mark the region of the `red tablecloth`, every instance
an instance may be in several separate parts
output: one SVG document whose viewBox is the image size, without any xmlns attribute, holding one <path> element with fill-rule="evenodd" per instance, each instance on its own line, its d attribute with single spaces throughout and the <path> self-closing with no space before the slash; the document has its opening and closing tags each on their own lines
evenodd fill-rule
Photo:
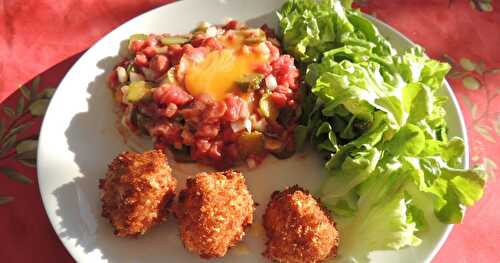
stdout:
<svg viewBox="0 0 500 263">
<path fill-rule="evenodd" d="M 41 119 L 54 88 L 85 49 L 109 31 L 129 19 L 145 11 L 171 1 L 165 0 L 131 1 L 119 0 L 57 1 L 53 0 L 12 0 L 0 2 L 0 231 L 0 262 L 73 262 L 51 227 L 43 208 L 37 185 L 37 176 L 34 168 L 36 160 L 36 145 Z M 365 11 L 376 16 L 396 28 L 415 42 L 425 47 L 430 56 L 450 62 L 454 67 L 448 78 L 460 102 L 467 122 L 472 164 L 484 164 L 492 175 L 497 174 L 497 166 L 500 162 L 500 148 L 496 144 L 500 137 L 500 4 L 491 0 L 410 0 L 404 1 L 382 0 L 358 0 L 358 4 Z M 457 226 L 433 262 L 500 262 L 500 254 L 495 246 L 500 242 L 500 201 L 500 183 L 493 177 L 488 183 L 485 195 L 476 206 L 468 210 L 463 224 Z M 17 88 L 25 82 L 24 89 Z"/>
</svg>

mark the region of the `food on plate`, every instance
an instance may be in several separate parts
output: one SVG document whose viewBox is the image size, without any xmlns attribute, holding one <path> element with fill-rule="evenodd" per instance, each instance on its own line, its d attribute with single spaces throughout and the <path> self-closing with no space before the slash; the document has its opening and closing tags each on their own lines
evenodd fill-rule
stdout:
<svg viewBox="0 0 500 263">
<path fill-rule="evenodd" d="M 179 195 L 178 202 L 175 209 L 179 224 L 180 236 L 186 249 L 201 256 L 203 258 L 211 258 L 224 256 L 230 248 L 236 245 L 243 237 L 245 227 L 251 225 L 253 220 L 254 203 L 251 195 L 247 188 L 244 177 L 240 172 L 232 171 L 225 171 L 223 172 L 200 173 L 187 179 L 186 189 L 182 190 Z"/>
<path fill-rule="evenodd" d="M 231 167 L 240 162 L 245 162 L 251 167 L 258 165 L 269 152 L 281 158 L 289 157 L 295 151 L 294 132 L 300 112 L 299 73 L 291 56 L 281 54 L 280 45 L 273 32 L 266 26 L 259 28 L 251 28 L 234 20 L 231 20 L 224 25 L 213 25 L 203 23 L 191 33 L 182 35 L 160 34 L 135 34 L 130 37 L 128 56 L 116 66 L 109 76 L 108 83 L 122 112 L 122 123 L 133 131 L 151 136 L 155 144 L 155 148 L 172 150 L 177 160 L 202 162 L 217 168 Z"/>
<path fill-rule="evenodd" d="M 99 186 L 101 190 L 102 212 L 102 216 L 108 219 L 115 229 L 115 235 L 122 237 L 136 237 L 143 234 L 156 225 L 165 220 L 168 214 L 168 209 L 175 196 L 176 180 L 171 174 L 171 169 L 168 164 L 165 154 L 160 150 L 153 150 L 143 153 L 125 152 L 117 156 L 111 163 L 104 179 L 100 179 Z"/>
<path fill-rule="evenodd" d="M 267 247 L 264 255 L 275 262 L 300 263 L 305 262 L 309 263 L 320 262 L 331 256 L 335 256 L 340 237 L 334 223 L 326 209 L 322 207 L 321 203 L 305 190 L 297 186 L 293 186 L 280 192 L 276 191 L 272 195 L 263 217 L 263 223 L 268 238 Z"/>
<path fill-rule="evenodd" d="M 421 243 L 420 234 L 428 228 L 428 216 L 423 213 L 430 204 L 433 208 L 435 217 L 443 223 L 452 224 L 460 223 L 464 216 L 465 206 L 471 206 L 482 197 L 486 180 L 484 169 L 461 169 L 465 146 L 463 140 L 457 137 L 449 138 L 444 106 L 448 97 L 440 95 L 445 76 L 450 69 L 450 65 L 428 58 L 419 46 L 402 52 L 396 51 L 367 17 L 336 0 L 288 0 L 278 12 L 283 49 L 293 55 L 306 73 L 305 80 L 308 88 L 304 100 L 302 125 L 297 126 L 298 138 L 309 139 L 326 157 L 325 169 L 327 174 L 320 191 L 320 198 L 334 214 L 344 222 L 340 227 L 343 238 L 339 250 L 339 255 L 345 255 L 364 262 L 369 252 L 375 250 L 399 249 L 408 246 L 417 246 Z"/>
<path fill-rule="evenodd" d="M 287 0 L 278 12 L 279 40 L 267 26 L 251 28 L 232 19 L 224 25 L 201 24 L 191 33 L 182 35 L 158 34 L 137 34 L 130 37 L 127 57 L 114 68 L 107 81 L 122 112 L 122 123 L 136 133 L 151 136 L 157 149 L 170 150 L 178 161 L 196 161 L 221 169 L 244 162 L 254 168 L 270 153 L 280 158 L 287 158 L 308 141 L 324 155 L 326 175 L 318 193 L 322 204 L 297 186 L 274 194 L 264 216 L 264 225 L 269 239 L 265 256 L 280 262 L 319 262 L 334 254 L 364 262 L 371 251 L 418 246 L 432 216 L 447 224 L 460 223 L 464 215 L 464 207 L 473 205 L 483 194 L 487 176 L 481 168 L 461 169 L 465 148 L 463 139 L 448 136 L 445 106 L 448 97 L 440 95 L 449 65 L 429 58 L 420 46 L 398 52 L 379 32 L 372 22 L 358 10 L 351 9 L 351 1 L 329 0 Z M 175 210 L 179 220 L 181 238 L 186 248 L 204 258 L 221 257 L 244 236 L 244 228 L 253 221 L 254 204 L 242 174 L 232 171 L 213 173 L 202 173 L 188 179 Z M 118 236 L 135 235 L 149 229 L 152 214 L 161 219 L 161 212 L 139 214 L 135 209 L 117 209 L 124 192 L 118 183 L 123 172 L 126 187 L 134 187 L 129 173 L 146 181 L 151 178 L 117 161 L 110 166 L 109 178 L 100 182 L 105 194 L 103 214 L 116 226 Z M 162 183 L 174 185 L 144 195 L 171 196 L 176 183 L 168 172 Z M 339 220 L 339 234 L 328 210 Z M 435 215 L 423 213 L 430 203 Z M 164 211 L 158 203 L 151 209 Z M 141 203 L 128 203 L 132 208 Z"/>
</svg>

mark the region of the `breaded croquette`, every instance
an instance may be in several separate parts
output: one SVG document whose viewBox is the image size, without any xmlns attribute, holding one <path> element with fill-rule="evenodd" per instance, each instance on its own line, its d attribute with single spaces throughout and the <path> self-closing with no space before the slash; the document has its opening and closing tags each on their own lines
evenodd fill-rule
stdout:
<svg viewBox="0 0 500 263">
<path fill-rule="evenodd" d="M 171 169 L 168 164 L 165 154 L 160 150 L 153 150 L 143 153 L 125 152 L 116 157 L 111 163 L 104 179 L 100 180 L 99 188 L 101 189 L 102 212 L 102 216 L 108 219 L 115 229 L 115 235 L 123 237 L 135 237 L 144 233 L 157 224 L 165 220 L 167 216 L 169 207 L 175 196 L 176 180 L 171 174 Z"/>
<path fill-rule="evenodd" d="M 331 255 L 335 255 L 339 242 L 339 234 L 335 227 L 335 224 L 328 215 L 328 211 L 311 195 L 306 191 L 296 185 L 281 192 L 276 191 L 272 195 L 265 212 L 263 219 L 264 227 L 268 238 L 267 247 L 264 255 L 270 259 L 277 262 L 296 263 L 308 263 L 321 262 Z"/>
<path fill-rule="evenodd" d="M 227 253 L 228 249 L 232 247 L 244 237 L 244 228 L 252 223 L 253 219 L 254 203 L 245 183 L 245 179 L 239 172 L 233 171 L 226 171 L 224 172 L 200 173 L 187 179 L 186 189 L 182 190 L 179 196 L 179 201 L 175 210 L 179 221 L 180 236 L 185 247 L 190 251 L 198 254 L 203 258 L 222 257 Z"/>
</svg>

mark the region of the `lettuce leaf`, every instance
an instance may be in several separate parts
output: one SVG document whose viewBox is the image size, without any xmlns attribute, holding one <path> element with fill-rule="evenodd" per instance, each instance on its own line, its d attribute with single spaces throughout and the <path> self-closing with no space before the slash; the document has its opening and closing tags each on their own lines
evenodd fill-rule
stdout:
<svg viewBox="0 0 500 263">
<path fill-rule="evenodd" d="M 282 42 L 285 51 L 293 55 L 305 73 L 305 85 L 301 124 L 296 132 L 297 146 L 308 140 L 328 158 L 325 164 L 327 175 L 318 194 L 339 222 L 342 239 L 339 255 L 345 258 L 349 257 L 357 261 L 366 261 L 368 253 L 374 250 L 399 249 L 406 246 L 416 246 L 420 244 L 419 233 L 429 227 L 424 211 L 431 204 L 436 218 L 443 223 L 456 224 L 462 221 L 466 206 L 471 206 L 482 197 L 487 177 L 482 168 L 460 169 L 465 147 L 462 138 L 448 138 L 445 106 L 447 98 L 436 94 L 442 88 L 445 76 L 450 69 L 450 65 L 428 58 L 420 46 L 398 53 L 370 21 L 359 12 L 350 8 L 351 1 L 329 0 L 288 0 L 278 12 Z"/>
</svg>

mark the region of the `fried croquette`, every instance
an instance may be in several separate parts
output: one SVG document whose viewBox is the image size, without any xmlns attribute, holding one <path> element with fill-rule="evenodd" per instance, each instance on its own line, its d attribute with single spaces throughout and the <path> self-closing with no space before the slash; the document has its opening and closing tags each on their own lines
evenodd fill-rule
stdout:
<svg viewBox="0 0 500 263">
<path fill-rule="evenodd" d="M 254 202 L 249 192 L 245 183 L 245 179 L 240 172 L 232 171 L 226 171 L 224 172 L 200 173 L 187 179 L 186 189 L 182 190 L 179 196 L 179 200 L 175 209 L 179 222 L 180 237 L 187 250 L 198 254 L 203 258 L 223 257 L 229 249 L 242 239 L 245 227 L 251 224 L 253 220 Z"/>
<path fill-rule="evenodd" d="M 157 224 L 165 220 L 168 214 L 168 209 L 172 202 L 175 196 L 176 180 L 171 174 L 171 169 L 168 164 L 165 154 L 160 150 L 153 150 L 143 153 L 125 152 L 116 157 L 111 163 L 104 179 L 100 180 L 99 187 L 101 190 L 102 212 L 102 216 L 108 219 L 115 229 L 114 234 L 121 237 L 136 237 L 141 234 L 143 234 Z"/>
<path fill-rule="evenodd" d="M 276 191 L 272 195 L 263 217 L 263 222 L 268 240 L 266 244 L 267 248 L 263 255 L 276 262 L 297 263 L 309 263 L 320 262 L 331 256 L 335 255 L 339 242 L 339 234 L 332 219 L 328 215 L 328 211 L 311 195 L 306 191 L 296 185 L 281 192 Z"/>
</svg>

